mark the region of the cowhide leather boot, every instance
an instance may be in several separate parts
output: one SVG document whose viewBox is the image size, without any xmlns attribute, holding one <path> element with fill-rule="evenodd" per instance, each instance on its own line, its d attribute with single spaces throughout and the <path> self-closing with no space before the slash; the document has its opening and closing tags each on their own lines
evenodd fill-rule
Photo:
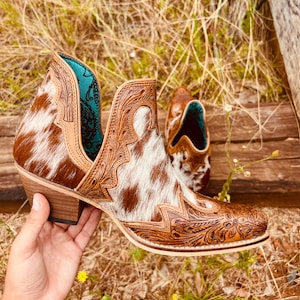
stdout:
<svg viewBox="0 0 300 300">
<path fill-rule="evenodd" d="M 170 102 L 166 120 L 165 129 L 166 148 L 171 160 L 173 166 L 180 179 L 191 189 L 195 192 L 201 192 L 208 184 L 210 172 L 210 137 L 206 122 L 205 109 L 199 101 L 194 99 L 189 91 L 185 87 L 180 87 L 175 90 Z"/>
<path fill-rule="evenodd" d="M 88 203 L 106 212 L 130 241 L 141 248 L 160 254 L 190 256 L 235 251 L 254 247 L 268 239 L 266 215 L 257 208 L 220 202 L 194 193 L 174 175 L 174 170 L 166 152 L 163 138 L 159 135 L 157 123 L 156 90 L 156 81 L 152 79 L 133 80 L 125 83 L 119 87 L 113 99 L 111 111 L 104 136 L 100 127 L 99 109 L 100 95 L 97 81 L 92 71 L 80 61 L 66 54 L 56 53 L 50 65 L 48 73 L 31 106 L 21 123 L 14 143 L 14 158 L 30 202 L 34 192 L 42 192 L 50 202 L 52 220 L 75 223 L 80 215 L 81 203 Z"/>
</svg>

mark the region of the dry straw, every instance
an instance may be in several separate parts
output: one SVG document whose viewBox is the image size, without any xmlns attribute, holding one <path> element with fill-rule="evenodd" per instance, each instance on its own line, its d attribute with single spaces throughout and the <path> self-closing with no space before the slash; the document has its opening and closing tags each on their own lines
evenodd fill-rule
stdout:
<svg viewBox="0 0 300 300">
<path fill-rule="evenodd" d="M 2 112 L 13 111 L 26 108 L 46 71 L 52 51 L 63 51 L 75 56 L 87 63 L 94 69 L 102 87 L 104 105 L 109 104 L 117 87 L 129 78 L 154 77 L 158 79 L 158 101 L 161 108 L 166 108 L 171 93 L 179 84 L 188 87 L 196 97 L 209 103 L 220 104 L 230 103 L 243 106 L 247 102 L 278 101 L 284 98 L 286 90 L 281 70 L 281 62 L 273 51 L 276 38 L 274 34 L 267 3 L 261 5 L 254 0 L 229 1 L 141 0 L 130 1 L 82 0 L 25 0 L 12 1 L 0 0 L 0 36 L 1 40 L 0 57 L 0 108 Z"/>
</svg>

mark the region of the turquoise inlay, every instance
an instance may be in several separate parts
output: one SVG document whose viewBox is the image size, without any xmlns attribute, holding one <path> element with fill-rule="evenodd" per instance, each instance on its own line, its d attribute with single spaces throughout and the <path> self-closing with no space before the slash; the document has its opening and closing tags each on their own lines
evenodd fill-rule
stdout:
<svg viewBox="0 0 300 300">
<path fill-rule="evenodd" d="M 181 127 L 179 131 L 172 142 L 172 146 L 175 146 L 181 137 L 185 135 L 191 140 L 194 145 L 198 150 L 202 150 L 206 148 L 207 144 L 206 129 L 204 118 L 204 113 L 202 105 L 198 102 L 191 102 L 188 107 Z"/>
<path fill-rule="evenodd" d="M 81 117 L 81 121 L 82 141 L 84 149 L 89 157 L 94 160 L 98 153 L 102 144 L 103 140 L 103 136 L 101 131 L 100 112 L 100 94 L 96 79 L 92 72 L 86 67 L 82 64 L 74 59 L 61 54 L 60 55 L 65 61 L 72 69 L 77 77 L 80 95 Z"/>
</svg>

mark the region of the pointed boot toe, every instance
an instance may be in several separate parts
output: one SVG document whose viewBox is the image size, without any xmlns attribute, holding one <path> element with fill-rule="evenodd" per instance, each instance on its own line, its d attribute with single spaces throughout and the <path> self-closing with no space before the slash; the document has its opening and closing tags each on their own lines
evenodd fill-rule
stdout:
<svg viewBox="0 0 300 300">
<path fill-rule="evenodd" d="M 94 74 L 89 68 L 75 58 L 62 54 L 54 54 L 48 73 L 31 107 L 22 120 L 14 145 L 14 158 L 27 195 L 31 202 L 33 193 L 42 192 L 50 202 L 52 220 L 76 224 L 83 203 L 88 203 L 106 212 L 130 241 L 139 247 L 155 253 L 170 255 L 201 255 L 240 250 L 254 247 L 265 241 L 268 236 L 266 232 L 267 220 L 260 212 L 245 206 L 222 203 L 193 192 L 176 176 L 165 147 L 164 141 L 158 132 L 156 98 L 156 81 L 152 79 L 132 80 L 121 85 L 115 94 L 105 134 L 103 135 L 100 126 L 100 90 Z"/>
<path fill-rule="evenodd" d="M 181 180 L 191 189 L 195 192 L 201 192 L 208 184 L 210 173 L 210 140 L 209 133 L 206 122 L 205 110 L 200 101 L 194 99 L 189 91 L 183 87 L 180 87 L 175 90 L 170 102 L 166 120 L 165 129 L 166 145 L 167 151 L 171 159 L 174 169 Z"/>
<path fill-rule="evenodd" d="M 207 255 L 238 251 L 249 249 L 256 247 L 268 240 L 267 228 L 268 220 L 267 216 L 259 209 L 245 206 L 226 203 L 211 199 L 198 195 L 198 204 L 193 204 L 181 195 L 179 207 L 176 209 L 167 205 L 159 205 L 159 210 L 161 218 L 159 222 L 144 223 L 130 222 L 126 224 L 127 230 L 134 233 L 145 249 L 149 250 L 155 248 L 157 253 L 165 254 L 169 252 L 179 256 L 194 255 Z"/>
</svg>

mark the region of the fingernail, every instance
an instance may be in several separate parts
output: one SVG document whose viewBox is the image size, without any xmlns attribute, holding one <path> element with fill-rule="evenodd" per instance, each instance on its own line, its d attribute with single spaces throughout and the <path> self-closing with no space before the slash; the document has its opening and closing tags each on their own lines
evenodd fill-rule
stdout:
<svg viewBox="0 0 300 300">
<path fill-rule="evenodd" d="M 38 211 L 40 210 L 40 204 L 37 196 L 36 193 L 33 197 L 33 201 L 32 208 L 33 210 Z"/>
</svg>

